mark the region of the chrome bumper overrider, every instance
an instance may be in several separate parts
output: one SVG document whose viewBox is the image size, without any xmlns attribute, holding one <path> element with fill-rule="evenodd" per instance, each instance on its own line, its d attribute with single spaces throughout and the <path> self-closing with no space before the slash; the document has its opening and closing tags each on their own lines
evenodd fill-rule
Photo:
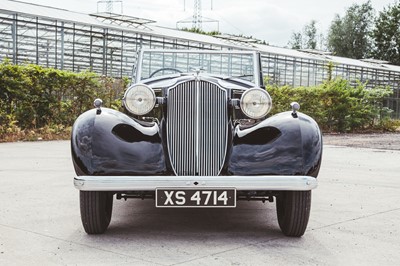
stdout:
<svg viewBox="0 0 400 266">
<path fill-rule="evenodd" d="M 77 189 L 84 191 L 153 191 L 157 188 L 200 188 L 230 187 L 239 190 L 281 190 L 304 191 L 310 190 L 316 188 L 318 183 L 316 178 L 308 176 L 79 176 L 74 178 L 74 184 Z"/>
</svg>

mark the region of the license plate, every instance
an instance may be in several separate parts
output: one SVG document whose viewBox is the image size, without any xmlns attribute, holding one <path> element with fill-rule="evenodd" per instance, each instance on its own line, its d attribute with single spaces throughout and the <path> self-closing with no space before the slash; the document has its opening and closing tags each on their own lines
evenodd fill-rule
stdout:
<svg viewBox="0 0 400 266">
<path fill-rule="evenodd" d="M 159 188 L 161 189 L 156 189 L 156 207 L 210 207 L 221 208 L 236 207 L 236 189 L 163 189 Z"/>
</svg>

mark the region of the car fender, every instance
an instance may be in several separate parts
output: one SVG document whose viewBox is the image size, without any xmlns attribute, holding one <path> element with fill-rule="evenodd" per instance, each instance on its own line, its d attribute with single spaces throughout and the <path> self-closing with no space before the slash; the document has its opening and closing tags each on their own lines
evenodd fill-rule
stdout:
<svg viewBox="0 0 400 266">
<path fill-rule="evenodd" d="M 322 135 L 316 122 L 310 117 L 302 113 L 283 112 L 266 119 L 255 125 L 249 126 L 237 125 L 234 130 L 233 144 L 227 167 L 228 174 L 235 175 L 305 175 L 317 177 L 322 157 Z"/>
<path fill-rule="evenodd" d="M 71 139 L 71 147 L 72 157 L 75 169 L 77 175 L 158 175 L 166 172 L 166 168 L 164 152 L 161 139 L 159 127 L 157 123 L 140 123 L 136 120 L 118 111 L 106 108 L 101 108 L 101 110 L 93 109 L 81 114 L 75 122 L 72 130 Z"/>
</svg>

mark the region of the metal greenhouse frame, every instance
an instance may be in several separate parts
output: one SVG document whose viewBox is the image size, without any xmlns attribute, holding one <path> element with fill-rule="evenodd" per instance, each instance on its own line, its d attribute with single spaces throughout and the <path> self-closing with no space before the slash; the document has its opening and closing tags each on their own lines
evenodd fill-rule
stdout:
<svg viewBox="0 0 400 266">
<path fill-rule="evenodd" d="M 394 93 L 392 97 L 386 100 L 386 106 L 394 110 L 393 117 L 400 118 L 400 67 L 376 60 L 358 60 L 333 56 L 315 51 L 301 51 L 259 44 L 255 40 L 226 35 L 216 36 L 202 35 L 153 25 L 155 21 L 123 15 L 108 13 L 84 14 L 61 9 L 16 1 L 0 0 L 0 60 L 7 58 L 15 64 L 31 63 L 54 68 L 75 71 L 89 70 L 104 75 L 116 77 L 131 77 L 133 67 L 136 61 L 137 52 L 141 47 L 148 48 L 193 49 L 207 49 L 222 50 L 226 49 L 253 50 L 261 51 L 262 56 L 263 70 L 269 82 L 273 84 L 296 86 L 312 86 L 322 83 L 328 76 L 345 78 L 354 84 L 358 81 L 367 82 L 367 88 L 378 86 L 390 86 Z"/>
</svg>

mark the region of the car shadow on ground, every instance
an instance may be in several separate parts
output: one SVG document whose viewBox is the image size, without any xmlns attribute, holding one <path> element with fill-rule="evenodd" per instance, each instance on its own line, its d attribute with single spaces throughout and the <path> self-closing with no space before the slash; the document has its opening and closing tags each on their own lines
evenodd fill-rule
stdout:
<svg viewBox="0 0 400 266">
<path fill-rule="evenodd" d="M 135 199 L 126 201 L 115 201 L 112 220 L 110 226 L 107 231 L 106 235 L 140 238 L 156 237 L 161 238 L 165 237 L 174 238 L 188 238 L 195 237 L 199 235 L 203 237 L 213 237 L 217 235 L 231 237 L 251 237 L 254 241 L 254 237 L 268 238 L 271 237 L 284 237 L 280 231 L 276 216 L 275 203 L 249 202 L 239 201 L 236 208 L 182 208 L 178 209 L 174 208 L 155 208 L 153 200 L 140 200 Z"/>
</svg>

